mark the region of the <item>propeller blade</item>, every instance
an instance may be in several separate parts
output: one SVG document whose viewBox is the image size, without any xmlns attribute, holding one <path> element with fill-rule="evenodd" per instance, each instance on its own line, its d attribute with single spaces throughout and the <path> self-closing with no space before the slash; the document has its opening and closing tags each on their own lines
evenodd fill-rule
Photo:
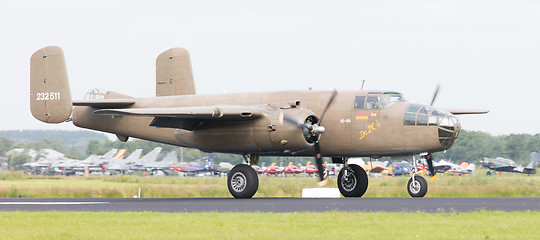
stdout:
<svg viewBox="0 0 540 240">
<path fill-rule="evenodd" d="M 436 175 L 434 165 L 433 167 L 433 162 L 431 153 L 428 153 L 428 155 L 426 155 L 426 161 L 428 165 L 428 168 L 431 174 L 431 176 L 435 176 Z"/>
<path fill-rule="evenodd" d="M 325 170 L 323 165 L 321 151 L 320 146 L 318 141 L 314 143 L 315 156 L 315 160 L 318 171 L 319 178 L 321 182 L 325 180 L 324 176 L 324 172 Z"/>
<path fill-rule="evenodd" d="M 436 99 L 441 86 L 441 85 L 439 82 L 437 86 L 431 102 L 430 106 L 434 106 L 433 105 Z"/>
<path fill-rule="evenodd" d="M 319 120 L 317 124 L 318 125 L 320 126 L 320 124 L 326 112 L 329 108 L 331 104 L 332 104 L 334 100 L 336 95 L 337 95 L 337 91 L 338 90 L 334 89 L 330 98 L 326 106 L 323 111 Z"/>
</svg>

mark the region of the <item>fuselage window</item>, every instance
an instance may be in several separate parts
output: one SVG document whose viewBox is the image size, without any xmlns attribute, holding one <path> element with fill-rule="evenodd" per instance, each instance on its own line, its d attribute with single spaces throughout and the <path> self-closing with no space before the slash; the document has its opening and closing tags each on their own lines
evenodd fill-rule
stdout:
<svg viewBox="0 0 540 240">
<path fill-rule="evenodd" d="M 363 96 L 356 96 L 355 99 L 354 108 L 357 109 L 364 109 L 365 103 L 365 98 L 367 97 Z"/>
<path fill-rule="evenodd" d="M 417 125 L 421 125 L 423 126 L 428 125 L 428 119 L 427 112 L 425 108 L 426 107 L 423 107 L 419 109 L 417 117 L 417 121 L 416 123 Z"/>
<path fill-rule="evenodd" d="M 416 115 L 417 114 L 411 113 L 405 113 L 404 118 L 404 125 L 414 126 L 415 125 Z"/>
<path fill-rule="evenodd" d="M 447 115 L 445 113 L 432 109 L 431 107 L 414 104 L 410 104 L 407 108 L 404 115 L 404 125 L 415 126 L 428 126 L 446 125 L 453 126 L 453 125 L 448 118 L 443 118 Z M 444 119 L 445 121 L 440 122 Z"/>
<path fill-rule="evenodd" d="M 427 115 L 419 114 L 417 116 L 417 125 L 421 125 L 423 126 L 428 125 L 428 117 Z"/>
</svg>

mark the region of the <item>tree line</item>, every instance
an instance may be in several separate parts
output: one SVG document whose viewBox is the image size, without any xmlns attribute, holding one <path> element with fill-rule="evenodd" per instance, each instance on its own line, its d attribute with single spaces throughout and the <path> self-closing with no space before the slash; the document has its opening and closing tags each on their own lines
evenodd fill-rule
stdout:
<svg viewBox="0 0 540 240">
<path fill-rule="evenodd" d="M 243 162 L 242 156 L 233 154 L 210 153 L 202 152 L 196 149 L 184 148 L 142 140 L 132 140 L 127 142 L 104 140 L 100 138 L 89 141 L 84 151 L 70 144 L 66 144 L 62 139 L 43 139 L 33 142 L 16 141 L 5 137 L 0 137 L 0 157 L 11 158 L 4 153 L 14 148 L 33 149 L 43 149 L 50 148 L 65 154 L 68 158 L 83 159 L 93 154 L 101 155 L 113 148 L 120 149 L 126 149 L 128 155 L 136 149 L 143 149 L 143 154 L 146 154 L 156 147 L 161 147 L 163 152 L 177 151 L 178 155 L 186 162 L 193 161 L 202 157 L 210 157 L 215 162 L 229 162 L 232 164 L 237 164 Z M 540 150 L 540 134 L 533 135 L 529 134 L 514 134 L 497 136 L 493 136 L 484 132 L 463 130 L 453 147 L 446 151 L 433 154 L 435 160 L 445 159 L 457 162 L 465 161 L 473 163 L 476 163 L 486 157 L 494 158 L 497 157 L 505 157 L 526 165 L 529 161 L 530 152 Z M 261 157 L 260 165 L 264 164 L 267 166 L 274 162 L 285 165 L 291 162 L 296 164 L 300 163 L 304 165 L 309 161 L 313 161 L 312 157 Z M 22 161 L 32 161 L 32 159 L 27 159 L 20 156 L 16 156 L 18 163 Z M 326 161 L 330 162 L 329 158 Z"/>
</svg>

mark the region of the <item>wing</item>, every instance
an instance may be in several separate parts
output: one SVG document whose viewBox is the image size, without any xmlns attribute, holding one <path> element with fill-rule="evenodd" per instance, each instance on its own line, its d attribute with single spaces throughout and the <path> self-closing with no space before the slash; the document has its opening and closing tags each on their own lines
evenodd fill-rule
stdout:
<svg viewBox="0 0 540 240">
<path fill-rule="evenodd" d="M 159 108 L 138 108 L 116 109 L 102 109 L 92 112 L 97 115 L 112 115 L 129 116 L 154 117 L 154 119 L 150 125 L 151 126 L 169 128 L 176 128 L 194 131 L 203 121 L 241 121 L 258 119 L 263 115 L 261 109 L 255 106 L 242 106 L 231 105 L 227 106 L 209 106 L 187 107 Z"/>
</svg>

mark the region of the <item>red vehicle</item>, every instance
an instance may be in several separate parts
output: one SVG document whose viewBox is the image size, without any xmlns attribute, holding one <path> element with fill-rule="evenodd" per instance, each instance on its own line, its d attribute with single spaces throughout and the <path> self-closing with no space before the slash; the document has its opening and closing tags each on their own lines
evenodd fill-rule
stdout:
<svg viewBox="0 0 540 240">
<path fill-rule="evenodd" d="M 271 166 L 267 167 L 264 172 L 265 174 L 269 174 L 276 175 L 281 174 L 283 170 L 284 169 L 279 167 L 275 164 L 277 163 L 272 163 Z"/>
<path fill-rule="evenodd" d="M 283 169 L 283 173 L 286 174 L 291 174 L 295 175 L 298 174 L 303 173 L 303 170 L 300 168 L 292 164 L 294 163 L 290 162 L 289 162 L 288 166 Z"/>
<path fill-rule="evenodd" d="M 316 166 L 312 165 L 311 161 L 308 161 L 306 166 L 304 172 L 311 176 L 311 175 L 319 173 L 318 172 L 318 170 Z"/>
<path fill-rule="evenodd" d="M 251 166 L 253 167 L 253 168 L 257 173 L 257 174 L 261 175 L 265 173 L 266 168 L 262 168 L 256 165 Z"/>
</svg>

